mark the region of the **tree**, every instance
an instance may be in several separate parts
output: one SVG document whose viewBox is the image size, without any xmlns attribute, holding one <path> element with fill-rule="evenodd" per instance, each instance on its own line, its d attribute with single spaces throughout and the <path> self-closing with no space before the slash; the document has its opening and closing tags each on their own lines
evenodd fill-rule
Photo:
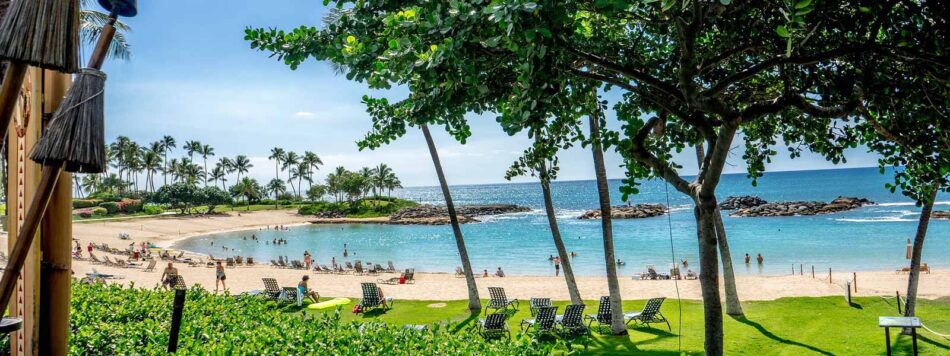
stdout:
<svg viewBox="0 0 950 356">
<path fill-rule="evenodd" d="M 203 167 L 204 185 L 207 187 L 208 178 L 207 159 L 210 156 L 214 156 L 214 149 L 209 145 L 204 145 L 199 148 L 200 149 L 196 152 L 199 153 L 203 159 Z"/>
<path fill-rule="evenodd" d="M 320 168 L 319 166 L 323 165 L 322 159 L 317 155 L 313 152 L 309 151 L 305 151 L 301 162 L 306 165 L 306 176 L 308 183 L 308 188 L 312 186 L 313 180 L 313 173 Z"/>
<path fill-rule="evenodd" d="M 216 206 L 221 205 L 232 204 L 232 197 L 226 192 L 215 186 L 207 186 L 196 190 L 195 195 L 195 200 L 194 205 L 205 205 L 206 209 L 205 214 L 212 214 Z"/>
<path fill-rule="evenodd" d="M 464 112 L 480 113 L 505 104 L 530 114 L 536 104 L 550 100 L 551 91 L 573 90 L 571 86 L 592 84 L 622 92 L 613 107 L 623 126 L 620 132 L 604 130 L 604 145 L 624 155 L 627 176 L 621 189 L 625 197 L 638 192 L 637 186 L 643 179 L 662 179 L 694 201 L 700 254 L 700 278 L 704 308 L 706 354 L 722 355 L 722 310 L 719 294 L 719 242 L 726 234 L 719 234 L 716 191 L 735 136 L 741 131 L 745 140 L 747 169 L 754 185 L 781 137 L 794 157 L 807 147 L 834 162 L 842 162 L 845 146 L 838 145 L 837 136 L 844 134 L 835 120 L 853 114 L 861 95 L 860 79 L 852 69 L 857 61 L 920 62 L 935 68 L 947 68 L 946 56 L 938 51 L 919 51 L 899 39 L 938 36 L 905 26 L 909 23 L 944 23 L 938 18 L 943 5 L 888 2 L 860 4 L 838 1 L 791 0 L 786 2 L 674 1 L 555 1 L 504 3 L 472 1 L 406 3 L 393 1 L 338 1 L 337 19 L 322 30 L 301 26 L 288 35 L 275 30 L 247 29 L 246 36 L 253 47 L 272 52 L 293 68 L 309 57 L 335 62 L 350 78 L 383 90 L 397 84 L 409 88 L 409 98 L 396 104 L 417 122 L 436 119 L 465 138 Z M 682 177 L 671 153 L 702 140 L 706 150 L 699 174 L 692 181 Z M 394 120 L 392 115 L 374 121 L 374 137 L 399 137 L 413 121 Z M 371 109 L 382 99 L 364 99 Z M 510 86 L 513 81 L 531 86 Z M 911 19 L 917 13 L 926 20 Z"/>
<path fill-rule="evenodd" d="M 241 174 L 249 172 L 249 168 L 253 168 L 253 164 L 251 164 L 249 160 L 246 156 L 242 155 L 238 155 L 234 160 L 232 164 L 232 168 L 237 174 L 237 181 L 241 181 Z"/>
<path fill-rule="evenodd" d="M 212 170 L 208 178 L 214 182 L 216 187 L 218 181 L 221 181 L 223 187 L 225 185 L 227 173 L 226 169 L 220 160 Z"/>
<path fill-rule="evenodd" d="M 166 135 L 159 141 L 162 147 L 163 163 L 164 168 L 163 171 L 163 176 L 164 184 L 168 184 L 167 177 L 167 172 L 169 172 L 169 167 L 167 163 L 167 156 L 169 151 L 177 147 L 174 137 Z"/>
<path fill-rule="evenodd" d="M 187 154 L 189 158 L 193 159 L 194 154 L 200 152 L 202 145 L 199 141 L 195 140 L 186 141 L 183 147 Z"/>
<path fill-rule="evenodd" d="M 146 173 L 146 186 L 151 192 L 155 193 L 155 185 L 154 183 L 155 175 L 162 167 L 161 157 L 159 152 L 150 149 L 144 151 L 142 155 L 142 167 Z"/>
<path fill-rule="evenodd" d="M 280 193 L 281 195 L 286 191 L 286 187 L 285 182 L 278 178 L 275 178 L 270 181 L 266 187 L 266 191 L 271 192 L 274 196 L 275 204 L 275 208 L 277 207 Z"/>
<path fill-rule="evenodd" d="M 283 148 L 275 147 L 271 149 L 271 153 L 268 159 L 275 161 L 275 178 L 279 178 L 279 174 L 281 161 L 285 158 L 286 154 Z"/>
<path fill-rule="evenodd" d="M 197 200 L 198 189 L 194 185 L 183 183 L 174 183 L 172 184 L 164 185 L 152 196 L 152 201 L 156 203 L 165 205 L 172 209 L 177 209 L 182 214 L 190 213 Z"/>
<path fill-rule="evenodd" d="M 316 202 L 320 200 L 327 192 L 327 187 L 324 185 L 317 184 L 319 185 L 312 185 L 308 190 L 307 195 L 308 199 L 312 202 Z"/>
<path fill-rule="evenodd" d="M 284 162 L 281 170 L 288 170 L 287 182 L 290 184 L 295 196 L 299 196 L 295 187 L 292 182 L 295 178 L 291 176 L 293 175 L 291 169 L 299 166 L 300 162 L 300 156 L 293 151 L 289 151 L 284 157 Z"/>
<path fill-rule="evenodd" d="M 261 188 L 257 181 L 249 177 L 245 177 L 238 181 L 235 185 L 231 187 L 230 192 L 231 196 L 244 198 L 246 205 L 246 210 L 250 210 L 251 201 L 255 201 L 260 199 Z"/>
</svg>

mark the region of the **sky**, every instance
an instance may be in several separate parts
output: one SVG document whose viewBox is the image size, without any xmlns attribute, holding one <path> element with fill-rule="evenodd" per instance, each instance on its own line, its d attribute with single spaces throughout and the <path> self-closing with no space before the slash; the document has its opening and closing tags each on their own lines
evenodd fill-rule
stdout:
<svg viewBox="0 0 950 356">
<path fill-rule="evenodd" d="M 349 81 L 333 72 L 327 63 L 310 60 L 294 71 L 267 53 L 252 50 L 243 38 L 245 27 L 291 29 L 300 25 L 319 26 L 326 9 L 319 0 L 163 0 L 139 2 L 138 17 L 122 19 L 134 29 L 128 36 L 133 54 L 129 61 L 110 60 L 103 68 L 109 76 L 106 92 L 106 138 L 111 141 L 122 134 L 143 145 L 169 134 L 177 139 L 180 148 L 173 155 L 184 155 L 180 147 L 186 140 L 198 140 L 215 148 L 215 159 L 243 154 L 249 157 L 253 165 L 250 175 L 263 183 L 274 177 L 274 162 L 267 159 L 271 148 L 278 147 L 299 153 L 308 150 L 317 153 L 325 163 L 324 172 L 341 165 L 351 170 L 384 163 L 392 167 L 405 186 L 429 186 L 438 184 L 421 132 L 413 130 L 396 142 L 373 151 L 359 151 L 355 142 L 364 136 L 372 123 L 359 100 L 366 94 L 399 98 L 407 93 L 398 88 L 390 92 L 371 91 L 365 84 Z M 525 135 L 508 137 L 495 122 L 493 115 L 470 117 L 473 135 L 465 145 L 459 144 L 441 130 L 432 128 L 449 184 L 476 184 L 504 182 L 505 171 L 530 143 Z M 878 158 L 862 149 L 849 150 L 847 164 L 836 166 L 816 155 L 806 154 L 792 161 L 779 148 L 779 154 L 766 169 L 776 171 L 875 166 Z M 561 153 L 559 180 L 594 179 L 591 151 L 578 147 Z M 606 162 L 609 178 L 623 178 L 622 160 L 617 153 L 607 153 Z M 745 173 L 740 140 L 725 169 L 727 173 Z M 677 156 L 684 166 L 683 174 L 695 173 L 694 153 L 689 151 Z M 620 126 L 611 114 L 608 126 L 618 130 Z M 317 172 L 317 180 L 325 177 L 323 172 Z M 532 181 L 528 176 L 515 181 Z"/>
</svg>

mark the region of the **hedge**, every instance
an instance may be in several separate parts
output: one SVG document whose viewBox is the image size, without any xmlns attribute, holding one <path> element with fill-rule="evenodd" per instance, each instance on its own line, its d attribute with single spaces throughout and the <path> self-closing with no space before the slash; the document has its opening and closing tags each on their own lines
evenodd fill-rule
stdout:
<svg viewBox="0 0 950 356">
<path fill-rule="evenodd" d="M 72 201 L 72 205 L 73 209 L 81 209 L 94 207 L 98 205 L 104 201 L 97 199 L 77 199 Z"/>
<path fill-rule="evenodd" d="M 112 202 L 108 201 L 106 202 L 100 203 L 98 206 L 107 210 L 108 214 L 114 214 L 118 212 L 119 210 L 119 204 L 116 202 Z"/>
</svg>

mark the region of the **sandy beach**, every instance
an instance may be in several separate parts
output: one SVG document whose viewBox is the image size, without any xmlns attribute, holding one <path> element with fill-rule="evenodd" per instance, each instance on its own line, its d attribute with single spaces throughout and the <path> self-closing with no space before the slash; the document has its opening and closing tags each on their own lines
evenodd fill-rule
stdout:
<svg viewBox="0 0 950 356">
<path fill-rule="evenodd" d="M 72 231 L 83 247 L 90 242 L 109 244 L 114 247 L 126 247 L 130 241 L 118 239 L 119 233 L 128 233 L 134 242 L 148 241 L 161 246 L 169 246 L 176 241 L 194 236 L 227 231 L 254 230 L 264 226 L 309 224 L 312 218 L 297 215 L 292 210 L 279 211 L 235 212 L 209 217 L 178 217 L 174 216 L 75 223 Z M 311 286 L 325 296 L 360 297 L 360 282 L 373 282 L 399 276 L 392 273 L 368 276 L 325 274 L 261 265 L 251 267 L 241 266 L 226 269 L 228 288 L 232 294 L 262 289 L 261 277 L 274 277 L 281 286 L 294 286 L 305 273 L 311 276 Z M 832 275 L 833 284 L 828 282 L 827 273 L 820 274 L 814 279 L 809 276 L 757 276 L 737 275 L 738 292 L 743 300 L 771 300 L 784 297 L 801 296 L 842 296 L 844 281 L 852 278 L 852 271 Z M 423 300 L 450 300 L 465 299 L 467 295 L 464 278 L 444 273 L 416 273 L 416 284 L 387 286 L 387 294 L 396 298 Z M 559 300 L 569 299 L 562 277 L 510 275 L 504 278 L 490 277 L 477 279 L 480 292 L 487 297 L 487 286 L 504 287 L 511 298 L 549 297 Z M 699 281 L 693 280 L 639 281 L 625 274 L 620 281 L 623 298 L 642 299 L 659 296 L 676 297 L 676 286 L 683 299 L 701 299 Z M 149 288 L 158 285 L 162 269 L 167 262 L 160 262 L 154 272 L 145 272 L 142 267 L 134 268 L 111 267 L 84 260 L 74 260 L 73 269 L 78 277 L 94 271 L 119 276 L 112 282 Z M 883 295 L 891 296 L 896 291 L 906 289 L 906 275 L 888 271 L 857 272 L 858 296 Z M 922 275 L 919 294 L 924 298 L 950 297 L 950 270 L 936 270 Z M 188 284 L 198 283 L 208 289 L 214 290 L 214 269 L 202 266 L 190 267 L 185 263 L 173 263 Z M 577 280 L 583 297 L 591 299 L 607 294 L 606 280 L 602 277 L 580 276 Z M 122 256 L 96 251 L 98 258 L 106 256 L 116 260 Z M 413 266 L 400 265 L 397 261 L 396 268 L 400 270 Z M 185 255 L 196 258 L 206 257 L 193 254 Z"/>
</svg>

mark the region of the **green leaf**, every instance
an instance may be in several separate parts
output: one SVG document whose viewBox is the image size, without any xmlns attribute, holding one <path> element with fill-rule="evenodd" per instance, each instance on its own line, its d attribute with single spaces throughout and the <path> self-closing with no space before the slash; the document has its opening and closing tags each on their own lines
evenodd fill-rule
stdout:
<svg viewBox="0 0 950 356">
<path fill-rule="evenodd" d="M 784 38 L 788 38 L 790 35 L 788 29 L 784 26 L 779 26 L 776 28 L 776 32 L 780 37 Z"/>
<path fill-rule="evenodd" d="M 804 8 L 808 6 L 812 3 L 812 0 L 802 0 L 797 3 L 796 2 L 795 8 L 798 9 Z"/>
</svg>

